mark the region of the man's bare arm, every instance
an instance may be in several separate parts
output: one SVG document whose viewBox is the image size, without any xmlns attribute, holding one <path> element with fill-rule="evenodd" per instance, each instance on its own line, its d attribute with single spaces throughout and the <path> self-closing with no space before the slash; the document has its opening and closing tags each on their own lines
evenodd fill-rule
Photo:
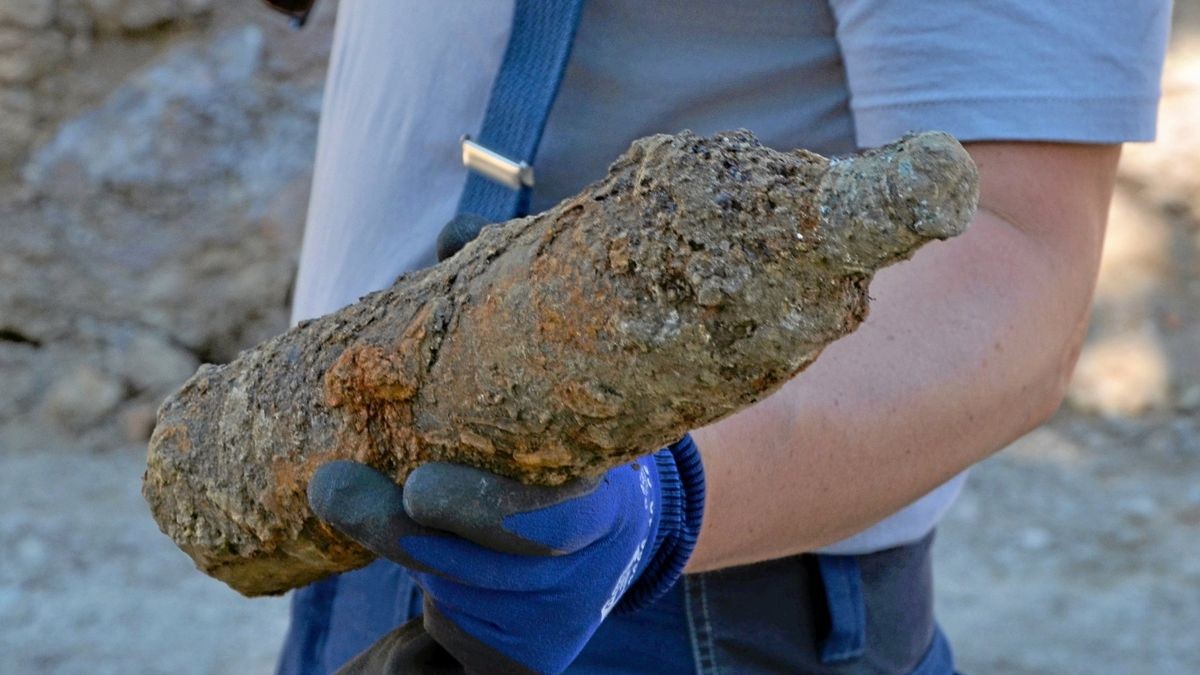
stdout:
<svg viewBox="0 0 1200 675">
<path fill-rule="evenodd" d="M 980 210 L 965 236 L 923 249 L 912 261 L 881 271 L 872 285 L 872 314 L 857 332 L 830 347 L 814 365 L 775 394 L 751 408 L 693 433 L 704 457 L 709 488 L 705 522 L 688 571 L 697 572 L 796 554 L 832 543 L 872 525 L 1045 421 L 1058 407 L 1085 333 L 1120 147 L 1029 143 L 976 143 L 967 147 L 981 169 Z"/>
</svg>

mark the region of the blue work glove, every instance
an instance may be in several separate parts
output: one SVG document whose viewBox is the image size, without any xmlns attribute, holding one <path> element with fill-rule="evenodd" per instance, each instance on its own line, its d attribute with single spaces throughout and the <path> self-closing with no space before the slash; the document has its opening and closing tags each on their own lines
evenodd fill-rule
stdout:
<svg viewBox="0 0 1200 675">
<path fill-rule="evenodd" d="M 425 593 L 425 629 L 471 673 L 560 673 L 573 661 L 610 611 L 626 611 L 650 603 L 666 592 L 681 574 L 698 536 L 704 501 L 704 478 L 698 452 L 689 435 L 654 455 L 610 470 L 598 479 L 553 488 L 529 486 L 475 468 L 445 463 L 425 464 L 411 473 L 402 489 L 375 469 L 345 460 L 319 467 L 308 487 L 309 502 L 319 517 L 379 555 L 409 568 Z M 365 659 L 377 664 L 398 658 L 375 656 Z"/>
</svg>

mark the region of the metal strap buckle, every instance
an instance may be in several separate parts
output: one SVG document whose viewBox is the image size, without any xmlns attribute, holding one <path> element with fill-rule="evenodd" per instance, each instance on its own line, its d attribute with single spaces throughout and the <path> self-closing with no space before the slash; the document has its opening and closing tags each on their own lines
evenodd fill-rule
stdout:
<svg viewBox="0 0 1200 675">
<path fill-rule="evenodd" d="M 518 162 L 497 153 L 471 140 L 470 136 L 464 135 L 461 140 L 463 165 L 467 168 L 494 180 L 512 189 L 519 189 L 523 187 L 533 187 L 534 183 L 533 168 L 524 162 Z"/>
</svg>

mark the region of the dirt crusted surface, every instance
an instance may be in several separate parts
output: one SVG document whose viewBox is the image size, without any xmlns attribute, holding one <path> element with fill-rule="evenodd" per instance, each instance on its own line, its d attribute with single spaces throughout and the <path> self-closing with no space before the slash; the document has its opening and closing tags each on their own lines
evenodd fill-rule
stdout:
<svg viewBox="0 0 1200 675">
<path fill-rule="evenodd" d="M 460 461 L 528 482 L 552 485 L 602 472 L 763 398 L 813 361 L 825 345 L 854 329 L 867 314 L 867 287 L 874 270 L 910 256 L 921 244 L 961 233 L 974 211 L 977 192 L 975 165 L 959 144 L 944 133 L 915 134 L 862 156 L 832 161 L 806 151 L 775 152 L 742 130 L 703 138 L 689 132 L 640 139 L 612 165 L 606 177 L 542 214 L 487 228 L 457 255 L 333 314 L 309 321 L 219 367 L 205 366 L 162 406 L 151 444 L 144 492 L 159 525 L 206 571 L 248 595 L 276 593 L 368 562 L 367 552 L 316 519 L 307 506 L 304 489 L 314 468 L 337 457 L 364 462 L 401 481 L 423 461 Z"/>
</svg>

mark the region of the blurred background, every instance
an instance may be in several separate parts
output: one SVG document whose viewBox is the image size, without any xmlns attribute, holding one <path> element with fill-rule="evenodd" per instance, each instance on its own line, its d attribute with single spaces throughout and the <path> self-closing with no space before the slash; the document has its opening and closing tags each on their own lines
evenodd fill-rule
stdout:
<svg viewBox="0 0 1200 675">
<path fill-rule="evenodd" d="M 334 3 L 325 0 L 309 29 L 298 34 L 248 0 L 0 0 L 0 673 L 270 673 L 286 623 L 285 599 L 246 600 L 195 570 L 152 522 L 139 493 L 145 446 L 158 402 L 204 362 L 220 362 L 286 327 L 287 306 L 302 229 Z M 967 491 L 939 532 L 939 613 L 969 673 L 1200 673 L 1200 0 L 1178 0 L 1157 143 L 1127 147 L 1113 210 L 1091 333 L 1064 407 L 1052 421 L 975 470 Z"/>
</svg>

